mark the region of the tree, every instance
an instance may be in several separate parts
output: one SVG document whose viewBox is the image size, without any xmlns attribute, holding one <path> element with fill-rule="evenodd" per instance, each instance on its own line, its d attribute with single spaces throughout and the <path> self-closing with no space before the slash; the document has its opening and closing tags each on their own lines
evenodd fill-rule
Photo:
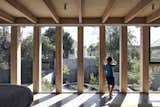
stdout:
<svg viewBox="0 0 160 107">
<path fill-rule="evenodd" d="M 22 83 L 26 83 L 27 82 L 31 83 L 32 81 L 32 72 L 33 56 L 33 37 L 32 35 L 34 34 L 31 34 L 25 38 L 22 42 L 21 50 L 22 56 L 21 55 L 22 63 L 21 61 L 22 65 L 21 70 L 23 71 L 22 74 Z M 55 28 L 48 28 L 45 32 L 43 36 L 42 34 L 42 40 L 41 38 L 42 44 L 42 63 L 49 64 L 49 69 L 53 68 L 52 69 L 54 68 L 55 50 L 56 52 L 55 47 Z M 71 50 L 72 44 L 73 42 L 72 38 L 71 38 L 69 33 L 65 32 L 64 31 L 64 36 L 62 36 L 66 39 L 63 39 L 64 43 L 64 46 L 65 44 L 68 50 L 64 50 L 66 51 L 67 51 L 67 52 Z M 47 74 L 46 70 L 43 71 L 46 71 L 41 73 L 44 73 L 41 75 L 45 75 Z M 68 55 L 65 56 L 68 57 Z M 43 70 L 43 67 L 42 68 Z"/>
<path fill-rule="evenodd" d="M 72 52 L 72 48 L 73 40 L 69 33 L 63 31 L 63 52 L 64 50 L 63 56 L 64 58 L 68 58 L 69 56 L 69 52 L 70 54 Z"/>
<path fill-rule="evenodd" d="M 64 50 L 63 56 L 64 58 L 68 58 L 69 56 L 69 54 L 72 50 L 73 39 L 72 38 L 70 35 L 70 33 L 66 32 L 65 33 L 63 29 L 62 33 L 63 35 L 63 52 Z M 55 28 L 49 28 L 49 30 L 48 28 L 44 34 L 44 36 L 48 37 L 49 42 L 48 40 L 48 42 L 53 45 L 54 45 L 55 48 Z M 43 55 L 48 55 L 46 54 L 45 54 Z"/>
<path fill-rule="evenodd" d="M 5 79 L 0 79 L 3 80 L 4 83 L 9 83 L 10 79 L 10 71 L 9 73 L 10 69 L 10 41 L 9 28 L 5 26 L 6 27 L 2 27 L 0 30 L 0 73 L 4 73 L 2 75 L 6 77 L 2 77 Z M 4 74 L 6 75 L 3 75 Z"/>
<path fill-rule="evenodd" d="M 24 84 L 28 83 L 32 83 L 32 72 L 33 58 L 33 38 L 32 33 L 29 37 L 28 35 L 27 38 L 26 37 L 23 41 L 22 39 L 21 50 L 21 66 L 22 64 L 21 69 L 22 83 Z"/>
<path fill-rule="evenodd" d="M 107 26 L 106 29 L 106 47 L 105 45 L 106 49 L 106 55 L 109 56 L 113 57 L 114 59 L 117 63 L 116 68 L 115 66 L 115 71 L 118 72 L 119 70 L 119 43 L 120 31 L 120 27 L 114 26 Z"/>
</svg>

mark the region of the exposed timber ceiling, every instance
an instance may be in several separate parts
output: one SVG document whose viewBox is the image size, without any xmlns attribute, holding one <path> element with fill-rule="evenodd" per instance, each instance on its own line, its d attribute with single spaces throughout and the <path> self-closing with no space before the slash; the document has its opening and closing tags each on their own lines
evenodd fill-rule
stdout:
<svg viewBox="0 0 160 107">
<path fill-rule="evenodd" d="M 119 24 L 160 24 L 160 0 L 0 0 L 0 24 L 86 24 Z"/>
</svg>

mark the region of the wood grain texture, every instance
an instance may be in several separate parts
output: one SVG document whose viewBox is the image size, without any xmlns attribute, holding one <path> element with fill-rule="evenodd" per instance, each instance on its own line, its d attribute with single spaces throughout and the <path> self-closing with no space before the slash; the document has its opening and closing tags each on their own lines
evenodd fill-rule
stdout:
<svg viewBox="0 0 160 107">
<path fill-rule="evenodd" d="M 17 26 L 12 26 L 11 29 L 11 84 L 16 84 L 20 85 L 21 83 L 21 47 L 20 32 L 20 28 Z"/>
<path fill-rule="evenodd" d="M 142 92 L 146 92 L 146 94 L 149 90 L 149 26 L 145 26 L 141 27 L 141 37 L 140 42 L 141 40 L 140 45 L 140 78 L 141 76 L 140 81 L 140 85 L 141 83 L 140 87 L 140 91 Z"/>
<path fill-rule="evenodd" d="M 127 26 L 122 26 L 121 28 L 120 43 L 120 92 L 125 92 L 123 93 L 127 92 L 128 83 L 127 80 L 128 76 L 127 75 L 127 70 L 128 66 L 127 68 L 128 64 L 127 59 L 128 58 L 127 49 L 128 49 L 127 42 L 128 38 L 127 33 Z"/>
<path fill-rule="evenodd" d="M 77 72 L 78 76 L 77 74 L 78 80 L 78 92 L 81 93 L 83 92 L 84 82 L 84 68 L 83 70 L 84 66 L 83 68 L 84 63 L 83 52 L 83 26 L 78 26 L 78 74 Z"/>
<path fill-rule="evenodd" d="M 41 49 L 42 51 L 41 47 L 42 48 L 40 32 L 40 27 L 38 26 L 34 26 L 34 32 L 33 47 L 33 92 L 37 93 L 35 92 L 40 92 L 41 90 Z"/>
</svg>

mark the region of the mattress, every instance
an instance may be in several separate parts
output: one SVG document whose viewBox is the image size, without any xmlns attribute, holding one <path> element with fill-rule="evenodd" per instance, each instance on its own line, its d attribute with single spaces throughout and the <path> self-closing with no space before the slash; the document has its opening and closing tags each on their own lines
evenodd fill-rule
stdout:
<svg viewBox="0 0 160 107">
<path fill-rule="evenodd" d="M 28 88 L 24 86 L 12 85 L 0 84 L 0 107 L 30 107 L 31 104 L 33 100 L 33 95 L 29 88 Z"/>
</svg>

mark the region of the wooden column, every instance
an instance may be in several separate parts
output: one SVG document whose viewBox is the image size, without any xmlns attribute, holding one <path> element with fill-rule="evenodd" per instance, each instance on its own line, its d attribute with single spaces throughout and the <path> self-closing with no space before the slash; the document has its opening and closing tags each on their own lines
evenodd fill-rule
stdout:
<svg viewBox="0 0 160 107">
<path fill-rule="evenodd" d="M 63 50 L 62 45 L 63 47 L 62 40 L 61 27 L 60 26 L 56 26 L 56 91 L 57 93 L 61 93 L 62 91 L 62 87 L 63 79 L 62 75 L 63 77 L 62 72 L 63 71 L 62 69 L 63 65 L 62 67 L 62 55 L 63 57 L 62 51 L 63 53 L 62 48 Z"/>
<path fill-rule="evenodd" d="M 84 62 L 83 53 L 83 26 L 78 26 L 78 74 L 77 72 L 78 76 L 77 74 L 78 80 L 78 92 L 81 93 L 83 92 L 84 82 L 84 71 L 83 66 Z"/>
<path fill-rule="evenodd" d="M 128 49 L 127 44 L 127 38 L 128 40 L 127 33 L 127 26 L 122 26 L 121 28 L 120 43 L 120 92 L 125 92 L 123 93 L 127 92 L 128 83 L 127 80 L 128 76 L 127 75 L 127 65 L 128 67 L 127 62 L 128 55 L 127 52 L 127 47 Z"/>
<path fill-rule="evenodd" d="M 141 66 L 140 71 L 140 77 L 141 75 L 140 84 L 141 84 L 140 87 L 141 85 L 140 90 L 142 92 L 148 92 L 149 88 L 149 26 L 145 26 L 141 27 L 141 38 L 140 42 L 141 40 L 140 44 L 141 42 L 140 47 L 140 68 Z"/>
<path fill-rule="evenodd" d="M 38 26 L 34 26 L 34 32 L 33 47 L 33 92 L 36 92 L 34 93 L 41 91 L 41 44 L 42 46 L 41 42 L 40 29 L 40 27 Z"/>
<path fill-rule="evenodd" d="M 20 27 L 16 26 L 12 26 L 11 29 L 11 84 L 19 84 L 20 86 L 21 82 L 21 40 L 20 35 L 21 37 L 20 32 Z"/>
<path fill-rule="evenodd" d="M 100 35 L 99 40 L 100 38 L 100 43 L 99 50 L 100 48 L 99 52 L 100 50 L 100 56 L 99 63 L 100 61 L 99 66 L 99 92 L 101 93 L 105 93 L 105 89 L 106 85 L 105 82 L 106 84 L 105 79 L 106 81 L 105 77 L 105 73 L 103 65 L 104 64 L 105 54 L 105 26 L 100 26 Z"/>
</svg>

